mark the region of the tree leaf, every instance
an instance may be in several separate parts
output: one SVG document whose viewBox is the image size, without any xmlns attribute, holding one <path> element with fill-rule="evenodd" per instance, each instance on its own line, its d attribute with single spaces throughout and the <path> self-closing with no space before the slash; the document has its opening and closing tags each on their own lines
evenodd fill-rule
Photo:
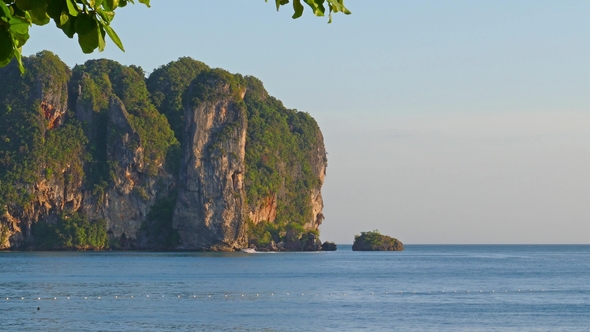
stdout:
<svg viewBox="0 0 590 332">
<path fill-rule="evenodd" d="M 70 38 L 73 38 L 76 32 L 75 29 L 75 22 L 77 18 L 75 17 L 71 17 L 66 14 L 65 15 L 69 17 L 69 18 L 64 25 L 60 26 L 60 27 L 64 33 L 65 34 Z"/>
<path fill-rule="evenodd" d="M 112 41 L 124 52 L 125 52 L 125 50 L 122 43 L 120 39 L 113 29 L 109 26 L 111 25 L 105 25 L 104 28 L 107 33 Z"/>
<path fill-rule="evenodd" d="M 112 11 L 118 7 L 119 5 L 119 0 L 104 0 L 103 4 L 102 5 L 104 9 L 108 11 Z"/>
<path fill-rule="evenodd" d="M 9 20 L 10 26 L 10 31 L 13 32 L 20 34 L 28 34 L 29 26 L 30 28 L 31 23 L 25 19 L 24 19 L 20 17 L 14 16 Z"/>
<path fill-rule="evenodd" d="M 296 19 L 302 16 L 304 9 L 303 5 L 301 4 L 301 0 L 294 0 L 293 2 L 294 14 L 291 18 Z"/>
<path fill-rule="evenodd" d="M 112 21 L 115 15 L 115 12 L 111 11 L 107 11 L 99 8 L 97 11 L 98 15 L 99 14 L 103 21 L 107 23 L 108 25 Z"/>
<path fill-rule="evenodd" d="M 319 16 L 324 16 L 325 9 L 323 6 L 319 6 L 317 2 L 323 0 L 304 0 L 304 1 L 313 11 L 314 15 Z"/>
<path fill-rule="evenodd" d="M 13 52 L 14 58 L 16 58 L 21 74 L 25 72 L 25 69 L 22 60 L 21 48 L 15 48 Z"/>
<path fill-rule="evenodd" d="M 30 36 L 28 32 L 28 31 L 24 33 L 12 32 L 11 32 L 13 43 L 15 46 L 15 48 L 20 48 L 26 43 Z"/>
<path fill-rule="evenodd" d="M 66 11 L 63 11 L 60 16 L 59 18 L 59 22 L 56 22 L 60 27 L 66 24 L 70 18 L 74 18 L 73 17 L 69 15 Z"/>
<path fill-rule="evenodd" d="M 6 30 L 0 27 L 0 67 L 4 65 L 1 64 L 2 63 L 6 61 L 10 62 L 13 56 L 13 50 L 14 48 L 12 39 L 9 32 Z"/>
<path fill-rule="evenodd" d="M 63 0 L 49 0 L 48 3 L 47 10 L 47 14 L 53 19 L 57 22 L 59 20 L 60 16 L 64 10 L 65 4 Z"/>
<path fill-rule="evenodd" d="M 83 35 L 78 34 L 78 39 L 79 45 L 80 45 L 83 52 L 87 54 L 91 53 L 98 47 L 99 43 L 98 36 L 100 32 L 97 31 L 98 27 L 95 30 Z"/>
<path fill-rule="evenodd" d="M 32 23 L 41 26 L 46 24 L 49 23 L 50 19 L 48 15 L 47 14 L 47 8 L 45 7 L 41 7 L 39 8 L 35 8 L 30 11 L 31 15 Z"/>
<path fill-rule="evenodd" d="M 152 7 L 150 5 L 150 0 L 139 0 L 139 2 L 145 4 L 148 8 Z"/>
<path fill-rule="evenodd" d="M 74 17 L 78 16 L 80 10 L 76 3 L 75 4 L 74 0 L 66 0 L 66 2 L 69 14 Z"/>
<path fill-rule="evenodd" d="M 84 13 L 77 16 L 75 22 L 75 30 L 79 35 L 83 35 L 87 34 L 96 29 L 97 25 L 96 19 L 95 19 L 94 15 L 88 14 L 84 14 Z"/>
<path fill-rule="evenodd" d="M 0 1 L 0 17 L 4 17 L 9 18 L 12 16 L 10 11 L 9 9 L 3 1 Z"/>
<path fill-rule="evenodd" d="M 100 52 L 104 51 L 105 47 L 105 41 L 104 37 L 105 33 L 103 28 L 101 27 L 100 26 L 97 30 L 98 34 L 98 46 L 99 52 Z"/>
</svg>

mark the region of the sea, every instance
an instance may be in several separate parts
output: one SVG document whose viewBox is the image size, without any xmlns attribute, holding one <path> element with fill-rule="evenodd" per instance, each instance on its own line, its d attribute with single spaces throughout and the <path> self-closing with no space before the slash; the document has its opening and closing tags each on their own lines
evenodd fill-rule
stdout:
<svg viewBox="0 0 590 332">
<path fill-rule="evenodd" d="M 353 252 L 350 245 L 339 245 L 337 252 L 288 253 L 106 252 L 0 252 L 0 331 L 405 331 L 590 331 L 590 245 L 407 245 L 404 252 Z"/>
</svg>

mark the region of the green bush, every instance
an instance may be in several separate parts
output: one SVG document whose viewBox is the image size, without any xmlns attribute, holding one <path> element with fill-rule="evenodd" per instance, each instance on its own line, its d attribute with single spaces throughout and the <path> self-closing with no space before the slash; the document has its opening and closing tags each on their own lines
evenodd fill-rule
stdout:
<svg viewBox="0 0 590 332">
<path fill-rule="evenodd" d="M 33 225 L 34 246 L 36 249 L 51 250 L 103 250 L 108 244 L 107 225 L 105 219 L 99 219 L 92 222 L 78 214 L 69 215 L 61 214 L 55 224 L 42 221 L 38 222 Z"/>
</svg>

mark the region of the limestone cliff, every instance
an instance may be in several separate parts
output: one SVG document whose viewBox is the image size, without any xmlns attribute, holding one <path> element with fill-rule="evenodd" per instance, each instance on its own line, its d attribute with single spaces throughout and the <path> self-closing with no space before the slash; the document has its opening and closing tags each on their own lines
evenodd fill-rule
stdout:
<svg viewBox="0 0 590 332">
<path fill-rule="evenodd" d="M 222 73 L 212 72 L 200 74 L 189 88 L 187 108 L 184 115 L 184 151 L 179 176 L 178 196 L 173 225 L 180 235 L 181 241 L 178 248 L 186 250 L 204 250 L 223 251 L 239 249 L 246 246 L 244 211 L 245 195 L 243 184 L 245 148 L 247 121 L 243 103 L 239 100 L 243 97 L 243 88 L 231 86 Z M 206 98 L 207 91 L 215 91 L 215 98 Z"/>
<path fill-rule="evenodd" d="M 71 70 L 49 51 L 24 59 L 29 71 L 22 78 L 14 63 L 0 70 L 0 76 L 7 86 L 0 93 L 0 249 L 134 249 L 231 251 L 251 245 L 268 250 L 320 250 L 319 228 L 324 218 L 321 190 L 326 170 L 326 152 L 318 125 L 309 114 L 285 108 L 281 102 L 269 96 L 259 80 L 208 67 L 187 57 L 155 70 L 146 81 L 143 69 L 135 66 L 123 66 L 110 60 L 91 60 Z"/>
</svg>

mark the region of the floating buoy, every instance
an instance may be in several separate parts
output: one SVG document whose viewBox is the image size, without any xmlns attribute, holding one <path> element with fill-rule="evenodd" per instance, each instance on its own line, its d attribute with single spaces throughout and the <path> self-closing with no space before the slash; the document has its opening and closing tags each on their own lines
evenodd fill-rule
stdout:
<svg viewBox="0 0 590 332">
<path fill-rule="evenodd" d="M 85 300 L 87 300 L 87 297 L 84 297 Z"/>
<path fill-rule="evenodd" d="M 229 295 L 225 295 L 226 299 L 228 296 Z"/>
<path fill-rule="evenodd" d="M 209 299 L 211 296 L 212 295 L 208 295 Z"/>
<path fill-rule="evenodd" d="M 100 300 L 100 297 L 97 298 Z"/>
<path fill-rule="evenodd" d="M 118 297 L 119 296 L 115 296 L 116 300 Z"/>
<path fill-rule="evenodd" d="M 57 300 L 57 298 L 55 297 L 52 299 Z"/>
<path fill-rule="evenodd" d="M 132 294 L 131 298 L 135 297 L 133 296 Z"/>
<path fill-rule="evenodd" d="M 38 298 L 38 300 L 41 300 L 41 298 Z M 23 297 L 23 299 L 24 299 L 24 298 Z"/>
<path fill-rule="evenodd" d="M 67 300 L 71 299 L 69 298 L 71 297 L 67 297 Z"/>
<path fill-rule="evenodd" d="M 149 295 L 146 295 L 147 298 L 149 298 Z"/>
</svg>

